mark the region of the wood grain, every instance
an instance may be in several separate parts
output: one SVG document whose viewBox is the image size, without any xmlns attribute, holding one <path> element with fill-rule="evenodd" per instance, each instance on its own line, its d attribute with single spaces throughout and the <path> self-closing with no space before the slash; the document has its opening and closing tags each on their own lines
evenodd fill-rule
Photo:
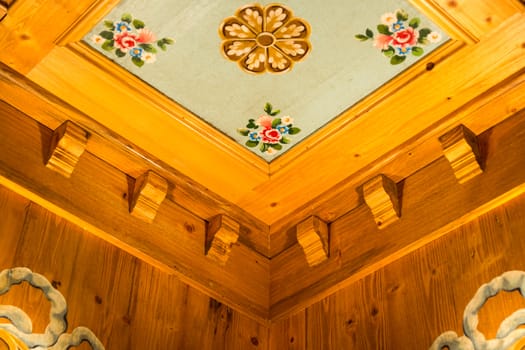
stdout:
<svg viewBox="0 0 525 350">
<path fill-rule="evenodd" d="M 10 254 L 0 254 L 0 270 L 17 266 L 25 266 L 45 276 L 65 297 L 68 303 L 68 332 L 79 325 L 89 327 L 108 349 L 186 349 L 191 350 L 268 349 L 268 332 L 267 328 L 185 284 L 172 275 L 155 268 L 23 198 L 0 186 L 0 209 L 3 216 L 0 245 L 1 250 Z M 43 331 L 49 320 L 49 308 L 43 295 L 23 284 L 14 287 L 6 294 L 0 296 L 0 303 L 17 305 L 31 315 L 35 331 Z M 88 349 L 82 346 L 78 349 Z"/>
<path fill-rule="evenodd" d="M 55 129 L 50 143 L 49 148 L 44 160 L 46 167 L 68 178 L 70 177 L 73 172 L 75 167 L 85 150 L 88 139 L 88 132 L 77 125 L 69 121 L 66 121 L 56 129 Z"/>
<path fill-rule="evenodd" d="M 55 129 L 66 120 L 73 118 L 76 122 L 91 133 L 86 150 L 120 170 L 133 178 L 137 178 L 149 170 L 153 170 L 174 185 L 169 189 L 168 198 L 204 220 L 219 214 L 226 214 L 241 223 L 240 242 L 267 256 L 269 251 L 268 226 L 248 213 L 172 167 L 161 161 L 156 157 L 146 152 L 141 148 L 111 131 L 34 83 L 0 63 L 0 87 L 3 92 L 2 99 L 47 127 L 51 129 Z"/>
<path fill-rule="evenodd" d="M 525 195 L 522 195 L 465 224 L 438 239 L 368 275 L 307 308 L 297 315 L 306 314 L 301 319 L 294 315 L 278 322 L 279 325 L 289 325 L 290 332 L 296 329 L 306 329 L 305 333 L 294 332 L 296 341 L 306 344 L 303 348 L 308 350 L 371 349 L 402 349 L 417 350 L 429 348 L 436 337 L 447 330 L 462 334 L 462 312 L 480 286 L 506 271 L 513 270 L 523 270 L 525 259 L 523 252 L 525 248 Z M 510 293 L 502 293 L 491 299 L 481 309 L 478 328 L 489 339 L 494 338 L 501 321 L 515 311 L 525 306 L 525 300 L 517 291 Z M 272 329 L 271 343 L 278 340 L 286 350 L 286 330 Z M 296 338 L 299 333 L 304 338 Z"/>
<path fill-rule="evenodd" d="M 522 161 L 525 157 L 525 112 L 521 112 L 479 136 L 481 142 L 488 151 L 485 173 L 462 185 L 458 184 L 447 161 L 442 158 L 404 180 L 403 217 L 399 222 L 379 231 L 370 218 L 370 213 L 363 205 L 339 219 L 331 223 L 331 258 L 323 264 L 321 268 L 309 268 L 306 263 L 300 264 L 299 256 L 303 252 L 296 247 L 292 247 L 271 260 L 271 274 L 270 299 L 272 319 L 276 319 L 290 312 L 296 311 L 327 295 L 430 242 L 463 223 L 476 217 L 519 195 L 525 191 L 525 169 L 522 165 Z"/>
<path fill-rule="evenodd" d="M 237 242 L 239 235 L 239 224 L 227 216 L 219 215 L 210 219 L 207 226 L 206 233 L 206 256 L 215 261 L 221 265 L 225 265 L 229 257 L 233 245 Z"/>
<path fill-rule="evenodd" d="M 394 181 L 383 174 L 374 177 L 363 184 L 362 189 L 364 200 L 367 205 L 370 209 L 373 215 L 378 228 L 384 228 L 392 223 L 397 221 L 401 215 L 401 209 L 400 205 L 401 199 L 401 193 L 399 193 L 398 186 Z"/>
<path fill-rule="evenodd" d="M 297 241 L 302 248 L 306 258 L 308 265 L 312 267 L 320 264 L 328 258 L 330 250 L 329 241 L 330 243 L 329 229 L 328 224 L 316 217 L 313 216 L 298 224 L 297 229 Z"/>
<path fill-rule="evenodd" d="M 131 215 L 140 218 L 149 223 L 153 222 L 159 208 L 166 196 L 169 187 L 167 180 L 152 171 L 148 171 L 136 180 L 133 187 L 133 191 L 130 195 L 130 211 Z"/>
<path fill-rule="evenodd" d="M 153 223 L 149 224 L 130 215 L 128 209 L 129 177 L 86 151 L 75 168 L 75 176 L 67 179 L 43 166 L 42 155 L 51 138 L 51 131 L 4 103 L 0 103 L 0 160 L 0 181 L 16 190 L 23 189 L 23 194 L 51 209 L 60 208 L 59 214 L 126 251 L 165 271 L 175 274 L 185 282 L 242 312 L 266 324 L 268 305 L 269 268 L 267 259 L 241 244 L 233 249 L 226 267 L 219 267 L 204 256 L 205 221 L 168 199 L 164 201 Z"/>
</svg>

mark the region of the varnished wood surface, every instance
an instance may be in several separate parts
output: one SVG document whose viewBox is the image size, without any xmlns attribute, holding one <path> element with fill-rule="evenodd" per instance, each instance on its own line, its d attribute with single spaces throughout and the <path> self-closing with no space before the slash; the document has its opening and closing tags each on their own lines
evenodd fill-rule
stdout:
<svg viewBox="0 0 525 350">
<path fill-rule="evenodd" d="M 403 180 L 402 215 L 399 221 L 382 230 L 377 228 L 367 207 L 363 205 L 332 223 L 330 227 L 331 239 L 330 258 L 321 265 L 312 268 L 299 258 L 303 253 L 299 247 L 293 246 L 271 260 L 270 272 L 271 280 L 270 291 L 271 319 L 277 319 L 288 313 L 299 310 L 350 283 L 357 280 L 426 244 L 465 222 L 525 192 L 525 168 L 522 163 L 525 158 L 525 110 L 479 136 L 479 142 L 483 145 L 486 158 L 486 172 L 464 184 L 459 184 L 447 160 L 443 157 Z"/>
<path fill-rule="evenodd" d="M 49 208 L 60 208 L 61 215 L 130 253 L 165 271 L 175 274 L 185 282 L 220 301 L 265 323 L 268 317 L 269 264 L 267 259 L 240 243 L 233 247 L 226 265 L 222 268 L 205 256 L 206 221 L 167 199 L 161 205 L 153 223 L 147 223 L 129 214 L 128 201 L 130 193 L 130 180 L 127 175 L 86 152 L 81 157 L 70 179 L 44 167 L 43 155 L 51 138 L 52 131 L 34 121 L 8 105 L 0 102 L 0 177 L 0 183 L 14 184 L 13 191 L 20 187 L 35 201 Z"/>
<path fill-rule="evenodd" d="M 215 350 L 231 350 L 268 349 L 268 332 L 267 328 L 183 283 L 174 276 L 161 271 L 111 245 L 12 192 L 0 186 L 0 211 L 2 218 L 0 225 L 0 270 L 20 266 L 28 267 L 34 271 L 44 275 L 65 297 L 68 304 L 68 332 L 79 325 L 89 327 L 109 350 L 156 349 Z M 49 320 L 49 306 L 42 294 L 24 284 L 14 287 L 6 294 L 0 296 L 0 304 L 12 304 L 20 307 L 32 317 L 35 332 L 42 332 Z M 80 349 L 89 349 L 81 345 Z"/>
<path fill-rule="evenodd" d="M 435 241 L 373 273 L 309 307 L 300 313 L 275 324 L 272 329 L 270 344 L 282 344 L 280 349 L 296 349 L 290 343 L 290 335 L 293 335 L 295 344 L 305 344 L 299 349 L 318 350 L 362 349 L 373 350 L 403 349 L 412 350 L 428 349 L 436 337 L 446 331 L 453 331 L 462 336 L 462 317 L 464 309 L 479 287 L 505 271 L 525 269 L 525 196 L 523 195 L 462 226 Z M 516 292 L 500 294 L 489 300 L 481 310 L 479 317 L 480 321 L 478 329 L 489 339 L 493 339 L 502 320 L 518 309 L 525 307 L 525 300 Z"/>
</svg>

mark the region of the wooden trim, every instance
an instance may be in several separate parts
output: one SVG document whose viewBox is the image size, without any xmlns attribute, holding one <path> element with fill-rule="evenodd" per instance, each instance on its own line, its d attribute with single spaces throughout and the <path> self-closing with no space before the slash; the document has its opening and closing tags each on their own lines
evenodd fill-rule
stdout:
<svg viewBox="0 0 525 350">
<path fill-rule="evenodd" d="M 95 121 L 34 83 L 0 63 L 0 88 L 3 93 L 2 99 L 47 127 L 51 129 L 57 128 L 60 124 L 69 119 L 73 119 L 90 133 L 90 137 L 86 147 L 87 151 L 95 155 L 133 178 L 137 178 L 149 170 L 153 170 L 173 184 L 167 195 L 172 200 L 204 220 L 219 214 L 226 214 L 240 223 L 241 227 L 239 241 L 266 256 L 269 252 L 268 235 L 269 227 L 237 206 L 217 195 L 204 186 L 163 162 Z"/>
<path fill-rule="evenodd" d="M 269 260 L 240 243 L 232 250 L 227 264 L 222 267 L 205 258 L 204 251 L 206 222 L 178 205 L 169 198 L 164 201 L 152 223 L 147 223 L 130 215 L 128 206 L 129 176 L 94 156 L 88 151 L 84 152 L 75 168 L 74 176 L 68 179 L 46 168 L 41 158 L 51 142 L 52 131 L 3 102 L 0 103 L 0 178 L 3 185 L 50 210 L 151 264 L 177 276 L 184 282 L 260 322 L 266 325 L 268 316 Z"/>
<path fill-rule="evenodd" d="M 85 150 L 88 138 L 88 132 L 72 122 L 66 121 L 54 131 L 48 151 L 44 160 L 46 167 L 59 173 L 68 178 L 70 177 L 81 156 Z"/>
<path fill-rule="evenodd" d="M 319 268 L 310 268 L 301 258 L 303 252 L 295 245 L 271 260 L 270 311 L 271 319 L 276 320 L 302 309 L 372 272 L 417 249 L 455 228 L 525 192 L 525 168 L 522 163 L 525 158 L 525 110 L 509 119 L 478 136 L 479 140 L 489 150 L 486 161 L 486 168 L 484 173 L 461 185 L 456 180 L 447 160 L 443 157 L 405 179 L 403 193 L 403 215 L 399 222 L 380 231 L 369 218 L 368 209 L 363 204 L 346 215 L 331 223 L 331 257 Z"/>
<path fill-rule="evenodd" d="M 312 216 L 297 225 L 297 241 L 302 248 L 308 264 L 310 267 L 316 266 L 328 259 L 330 250 L 329 243 L 329 229 L 328 224 L 324 222 L 317 217 Z"/>
<path fill-rule="evenodd" d="M 398 221 L 401 214 L 400 199 L 400 195 L 397 184 L 389 178 L 383 174 L 374 177 L 363 184 L 362 189 L 364 200 L 367 205 L 370 209 L 373 215 L 378 228 L 382 229 L 395 222 Z"/>
<path fill-rule="evenodd" d="M 238 240 L 240 227 L 238 223 L 226 216 L 222 215 L 217 215 L 209 220 L 206 232 L 206 256 L 221 265 L 225 265 L 229 258 L 232 247 Z"/>
<path fill-rule="evenodd" d="M 168 191 L 168 184 L 167 180 L 151 171 L 148 171 L 137 179 L 135 181 L 133 187 L 133 191 L 130 195 L 130 214 L 149 223 L 153 222 L 161 204 L 164 200 Z"/>
</svg>

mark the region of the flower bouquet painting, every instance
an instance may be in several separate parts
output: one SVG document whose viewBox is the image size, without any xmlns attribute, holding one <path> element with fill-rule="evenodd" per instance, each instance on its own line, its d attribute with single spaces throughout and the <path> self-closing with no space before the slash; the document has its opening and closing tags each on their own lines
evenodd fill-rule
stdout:
<svg viewBox="0 0 525 350">
<path fill-rule="evenodd" d="M 381 16 L 381 23 L 377 25 L 377 35 L 371 29 L 367 28 L 364 34 L 359 34 L 355 35 L 356 39 L 362 41 L 372 40 L 375 47 L 381 50 L 384 55 L 390 58 L 391 65 L 396 65 L 405 61 L 408 55 L 419 56 L 423 55 L 424 51 L 422 47 L 430 43 L 437 43 L 442 39 L 441 34 L 426 27 L 420 28 L 421 21 L 417 16 L 410 19 L 408 14 L 403 10 L 397 10 L 393 12 L 386 13 Z"/>
</svg>

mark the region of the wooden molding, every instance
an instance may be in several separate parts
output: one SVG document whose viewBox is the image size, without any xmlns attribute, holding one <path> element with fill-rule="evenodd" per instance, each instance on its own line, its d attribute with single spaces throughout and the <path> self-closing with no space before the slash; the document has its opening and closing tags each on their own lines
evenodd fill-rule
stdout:
<svg viewBox="0 0 525 350">
<path fill-rule="evenodd" d="M 81 156 L 84 152 L 86 147 L 88 136 L 88 132 L 77 125 L 70 121 L 66 121 L 55 130 L 52 137 L 47 157 L 45 160 L 46 167 L 59 173 L 68 178 L 70 177 Z"/>
<path fill-rule="evenodd" d="M 0 22 L 4 19 L 7 14 L 7 7 L 5 5 L 1 4 L 0 5 Z"/>
<path fill-rule="evenodd" d="M 205 253 L 207 257 L 215 261 L 220 265 L 224 266 L 228 260 L 232 247 L 237 241 L 239 236 L 240 226 L 236 221 L 224 215 L 217 215 L 209 221 L 206 233 L 206 246 Z"/>
<path fill-rule="evenodd" d="M 463 125 L 460 125 L 441 136 L 439 138 L 445 156 L 451 165 L 455 175 L 459 183 L 464 183 L 483 172 L 482 167 L 482 160 L 477 138 L 475 134 Z"/>
<path fill-rule="evenodd" d="M 400 200 L 400 195 L 397 184 L 393 180 L 382 174 L 381 174 L 364 183 L 362 189 L 365 202 L 372 212 L 376 223 L 379 228 L 384 228 L 398 220 L 401 215 Z"/>
<path fill-rule="evenodd" d="M 328 224 L 316 217 L 312 216 L 297 225 L 297 241 L 301 246 L 306 257 L 307 262 L 310 267 L 318 265 L 329 258 L 329 231 Z"/>
<path fill-rule="evenodd" d="M 130 196 L 130 214 L 145 221 L 151 223 L 154 219 L 161 204 L 165 198 L 168 190 L 168 184 L 167 180 L 152 171 L 148 171 L 136 180 L 132 196 Z"/>
</svg>

